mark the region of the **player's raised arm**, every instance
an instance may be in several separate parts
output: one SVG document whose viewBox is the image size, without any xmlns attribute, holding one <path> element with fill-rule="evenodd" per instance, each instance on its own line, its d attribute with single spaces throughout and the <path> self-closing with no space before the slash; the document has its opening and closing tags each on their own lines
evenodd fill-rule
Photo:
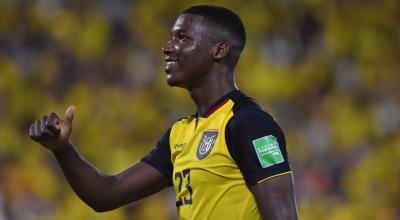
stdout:
<svg viewBox="0 0 400 220">
<path fill-rule="evenodd" d="M 70 137 L 72 129 L 72 123 L 75 110 L 75 106 L 70 106 L 66 111 L 65 115 L 62 119 L 55 113 L 51 113 L 35 121 L 31 126 L 29 132 L 31 138 L 53 152 L 59 163 L 68 181 L 78 196 L 86 203 L 96 211 L 106 211 L 111 210 L 128 203 L 143 198 L 156 192 L 168 185 L 167 179 L 161 172 L 144 162 L 138 162 L 120 173 L 116 175 L 109 175 L 101 171 L 84 159 L 70 142 Z"/>
</svg>

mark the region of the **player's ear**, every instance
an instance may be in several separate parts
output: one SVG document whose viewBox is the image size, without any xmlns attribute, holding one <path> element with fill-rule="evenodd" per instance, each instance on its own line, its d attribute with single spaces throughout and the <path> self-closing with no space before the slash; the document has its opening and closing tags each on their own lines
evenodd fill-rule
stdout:
<svg viewBox="0 0 400 220">
<path fill-rule="evenodd" d="M 213 53 L 213 56 L 215 60 L 220 60 L 228 56 L 230 48 L 227 42 L 220 42 L 215 45 Z"/>
</svg>

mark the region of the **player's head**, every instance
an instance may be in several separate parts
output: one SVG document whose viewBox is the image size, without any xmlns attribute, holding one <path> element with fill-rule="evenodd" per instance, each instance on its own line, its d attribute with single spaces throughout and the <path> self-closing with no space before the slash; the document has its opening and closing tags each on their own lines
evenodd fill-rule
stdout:
<svg viewBox="0 0 400 220">
<path fill-rule="evenodd" d="M 232 72 L 236 64 L 245 45 L 246 39 L 244 27 L 242 22 L 238 15 L 228 9 L 219 6 L 201 5 L 190 7 L 182 12 L 171 29 L 171 39 L 164 46 L 163 51 L 166 56 L 167 65 L 166 70 L 168 77 L 167 81 L 170 85 L 189 88 L 202 81 L 212 69 L 217 65 L 228 67 Z"/>
<path fill-rule="evenodd" d="M 245 28 L 241 19 L 237 14 L 230 10 L 226 8 L 220 6 L 204 5 L 196 5 L 185 10 L 180 14 L 187 14 L 198 15 L 204 17 L 206 21 L 218 26 L 218 27 L 226 32 L 229 36 L 229 40 L 232 46 L 237 47 L 236 49 L 241 52 L 244 48 L 246 40 Z"/>
</svg>

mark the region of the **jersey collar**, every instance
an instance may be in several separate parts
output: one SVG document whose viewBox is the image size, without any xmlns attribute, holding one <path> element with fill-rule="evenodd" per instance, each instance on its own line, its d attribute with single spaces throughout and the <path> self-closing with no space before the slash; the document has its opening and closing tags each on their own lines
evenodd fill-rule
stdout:
<svg viewBox="0 0 400 220">
<path fill-rule="evenodd" d="M 206 118 L 208 117 L 217 110 L 224 105 L 227 101 L 233 97 L 243 93 L 239 90 L 234 90 L 224 95 L 211 105 L 209 109 L 208 109 L 204 115 L 200 115 L 200 117 Z M 199 115 L 199 113 L 197 111 L 195 115 L 197 118 Z"/>
</svg>

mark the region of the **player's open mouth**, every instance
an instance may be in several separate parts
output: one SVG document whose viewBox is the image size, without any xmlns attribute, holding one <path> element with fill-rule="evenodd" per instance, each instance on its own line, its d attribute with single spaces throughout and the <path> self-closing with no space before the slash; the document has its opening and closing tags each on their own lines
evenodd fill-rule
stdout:
<svg viewBox="0 0 400 220">
<path fill-rule="evenodd" d="M 170 71 L 172 67 L 178 64 L 178 60 L 177 59 L 173 59 L 168 57 L 167 56 L 165 60 L 166 62 L 166 69 L 165 69 L 167 73 Z"/>
<path fill-rule="evenodd" d="M 169 65 L 177 64 L 179 62 L 177 61 L 167 61 L 166 64 Z"/>
<path fill-rule="evenodd" d="M 171 58 L 167 57 L 166 58 L 165 60 L 167 65 L 171 65 L 179 63 L 178 62 L 178 60 L 176 59 Z"/>
</svg>

